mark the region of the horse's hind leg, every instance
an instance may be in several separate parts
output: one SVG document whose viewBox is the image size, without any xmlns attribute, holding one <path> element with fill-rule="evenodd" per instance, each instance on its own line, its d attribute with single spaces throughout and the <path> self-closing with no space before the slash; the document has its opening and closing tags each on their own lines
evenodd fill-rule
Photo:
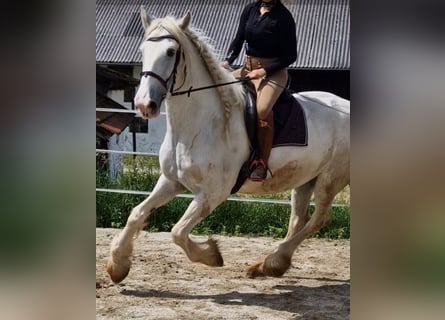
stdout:
<svg viewBox="0 0 445 320">
<path fill-rule="evenodd" d="M 306 224 L 309 219 L 309 215 L 308 208 L 311 197 L 314 191 L 316 179 L 313 179 L 308 182 L 297 188 L 292 190 L 291 195 L 291 211 L 288 228 L 287 234 L 284 240 L 285 241 L 291 237 L 303 228 Z"/>
<path fill-rule="evenodd" d="M 145 222 L 149 215 L 157 208 L 163 205 L 175 197 L 184 188 L 176 182 L 166 179 L 162 174 L 149 197 L 135 207 L 132 211 L 123 230 L 113 239 L 110 250 L 110 256 L 107 262 L 106 268 L 113 282 L 118 283 L 122 281 L 127 275 L 130 269 L 131 263 L 129 257 L 131 256 L 133 249 L 133 241 L 136 237 L 139 231 L 145 226 Z"/>
<path fill-rule="evenodd" d="M 223 266 L 223 259 L 220 253 L 217 243 L 214 239 L 210 238 L 204 242 L 199 243 L 192 240 L 189 235 L 195 225 L 208 216 L 213 209 L 223 201 L 211 204 L 205 195 L 201 194 L 196 196 L 194 200 L 190 204 L 183 216 L 171 230 L 173 241 L 183 249 L 189 259 L 193 262 L 199 262 L 211 266 Z"/>
<path fill-rule="evenodd" d="M 330 221 L 331 209 L 332 202 L 335 196 L 344 186 L 344 184 L 341 188 L 339 184 L 330 182 L 326 183 L 320 176 L 315 183 L 315 210 L 307 223 L 297 232 L 293 236 L 288 235 L 284 241 L 280 244 L 275 252 L 269 255 L 262 260 L 249 267 L 247 271 L 247 276 L 251 278 L 259 276 L 273 276 L 277 277 L 283 275 L 290 266 L 293 253 L 301 242 L 321 229 L 324 225 Z"/>
</svg>

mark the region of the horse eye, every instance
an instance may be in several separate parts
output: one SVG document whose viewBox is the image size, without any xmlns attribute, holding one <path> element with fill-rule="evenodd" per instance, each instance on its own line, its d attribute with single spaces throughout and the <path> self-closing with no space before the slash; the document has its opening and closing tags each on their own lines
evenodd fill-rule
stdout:
<svg viewBox="0 0 445 320">
<path fill-rule="evenodd" d="M 171 48 L 167 50 L 167 56 L 171 57 L 175 54 L 175 50 Z"/>
</svg>

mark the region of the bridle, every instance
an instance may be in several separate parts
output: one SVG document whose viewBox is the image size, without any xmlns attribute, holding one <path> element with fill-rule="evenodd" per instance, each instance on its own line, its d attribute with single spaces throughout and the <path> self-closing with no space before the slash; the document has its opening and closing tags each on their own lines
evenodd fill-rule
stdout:
<svg viewBox="0 0 445 320">
<path fill-rule="evenodd" d="M 174 67 L 171 74 L 170 75 L 167 79 L 163 79 L 160 75 L 152 71 L 143 71 L 140 73 L 141 77 L 146 77 L 150 76 L 153 77 L 158 80 L 167 91 L 168 91 L 168 83 L 172 78 L 172 83 L 170 87 L 170 93 L 173 94 L 175 81 L 176 81 L 176 77 L 177 67 L 179 63 L 180 58 L 180 54 L 184 55 L 184 54 L 180 48 L 178 49 L 176 53 L 176 58 Z M 174 36 L 170 35 L 162 35 L 164 36 L 151 37 L 146 39 L 146 41 L 153 41 L 155 42 L 160 41 L 166 39 L 170 39 L 175 40 L 179 45 L 179 42 Z M 183 84 L 177 89 L 181 88 L 185 81 L 185 75 L 184 78 Z M 185 69 L 184 74 L 184 75 L 186 74 L 186 70 Z"/>
<path fill-rule="evenodd" d="M 179 46 L 179 48 L 176 53 L 176 58 L 174 67 L 169 77 L 165 80 L 158 74 L 152 71 L 143 71 L 140 73 L 141 77 L 146 77 L 151 76 L 158 80 L 167 91 L 169 91 L 168 87 L 168 83 L 172 78 L 172 83 L 170 87 L 170 95 L 174 96 L 187 94 L 188 98 L 192 92 L 203 90 L 217 87 L 224 86 L 236 83 L 245 83 L 250 78 L 244 77 L 234 81 L 195 88 L 191 86 L 188 90 L 178 91 L 184 85 L 187 72 L 185 64 L 184 67 L 184 73 L 183 82 L 177 89 L 173 89 L 175 84 L 176 79 L 177 67 L 179 63 L 181 54 L 184 60 L 184 53 Z M 146 41 L 152 41 L 156 42 L 165 39 L 170 39 L 175 40 L 179 45 L 179 42 L 174 36 L 170 35 L 162 35 L 164 36 L 151 37 L 146 39 Z"/>
</svg>

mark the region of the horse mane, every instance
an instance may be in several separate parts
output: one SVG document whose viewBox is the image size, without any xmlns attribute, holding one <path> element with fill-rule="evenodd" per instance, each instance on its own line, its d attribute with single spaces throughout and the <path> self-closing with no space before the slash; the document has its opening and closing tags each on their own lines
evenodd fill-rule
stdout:
<svg viewBox="0 0 445 320">
<path fill-rule="evenodd" d="M 202 59 L 208 71 L 210 76 L 215 84 L 233 81 L 235 80 L 232 74 L 227 70 L 220 66 L 220 62 L 216 58 L 216 50 L 209 42 L 209 38 L 205 36 L 202 32 L 194 28 L 187 27 L 186 29 L 182 29 L 178 24 L 177 20 L 174 17 L 168 16 L 161 19 L 157 19 L 152 22 L 149 29 L 146 32 L 146 36 L 155 29 L 159 28 L 163 28 L 169 32 L 180 42 L 184 55 L 186 65 L 190 66 L 191 54 L 195 48 Z M 215 88 L 217 91 L 225 107 L 225 115 L 228 120 L 230 116 L 231 107 L 243 108 L 245 91 L 241 85 L 228 85 Z"/>
</svg>

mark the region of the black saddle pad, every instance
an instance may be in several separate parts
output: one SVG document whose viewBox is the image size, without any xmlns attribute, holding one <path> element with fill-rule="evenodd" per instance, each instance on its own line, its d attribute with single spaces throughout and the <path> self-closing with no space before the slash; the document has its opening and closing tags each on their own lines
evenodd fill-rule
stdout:
<svg viewBox="0 0 445 320">
<path fill-rule="evenodd" d="M 286 91 L 282 94 L 273 108 L 274 118 L 274 134 L 273 147 L 288 146 L 307 146 L 308 142 L 307 131 L 307 127 L 305 114 L 300 104 L 290 93 Z"/>
</svg>

